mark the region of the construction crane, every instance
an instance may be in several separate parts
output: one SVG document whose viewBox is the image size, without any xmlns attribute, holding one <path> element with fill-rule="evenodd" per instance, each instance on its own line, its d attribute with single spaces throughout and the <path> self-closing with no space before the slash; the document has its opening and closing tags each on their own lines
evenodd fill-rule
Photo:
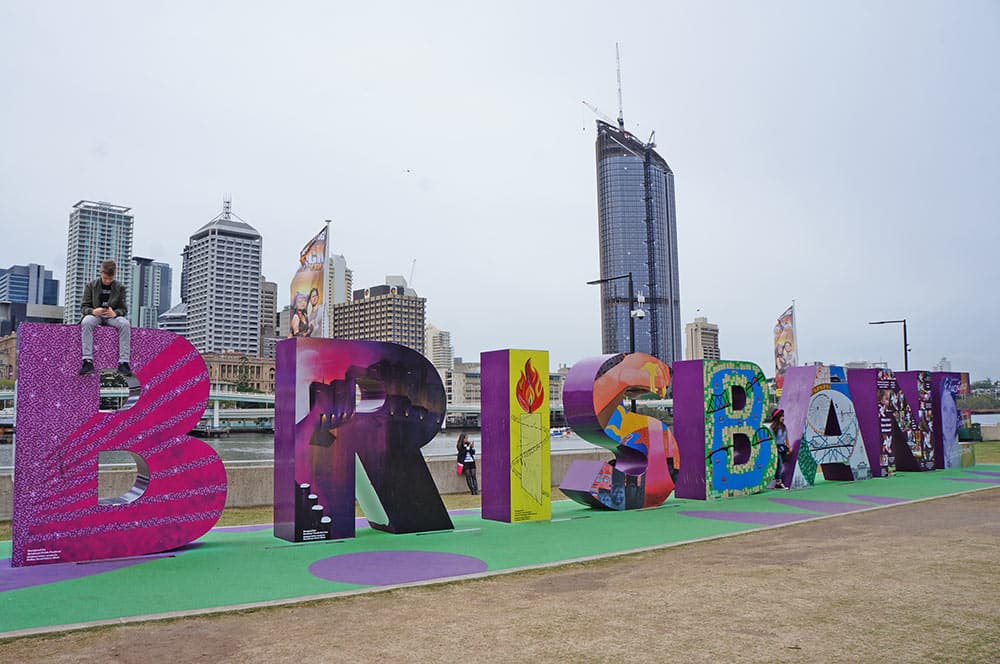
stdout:
<svg viewBox="0 0 1000 664">
<path fill-rule="evenodd" d="M 617 81 L 618 103 L 618 116 L 617 121 L 620 128 L 623 132 L 625 128 L 623 116 L 622 88 L 621 77 L 621 63 L 619 47 L 619 43 L 616 41 L 616 71 Z"/>
<path fill-rule="evenodd" d="M 612 125 L 616 123 L 621 131 L 625 132 L 625 126 L 623 114 L 622 88 L 621 75 L 621 63 L 619 45 L 616 41 L 616 69 L 617 87 L 618 109 L 618 116 L 616 121 L 611 118 L 595 106 L 584 100 L 582 102 L 586 107 L 607 123 Z"/>
<path fill-rule="evenodd" d="M 614 120 L 605 114 L 601 111 L 595 106 L 589 103 L 585 99 L 581 102 L 596 115 L 607 123 L 610 124 L 614 124 Z"/>
</svg>

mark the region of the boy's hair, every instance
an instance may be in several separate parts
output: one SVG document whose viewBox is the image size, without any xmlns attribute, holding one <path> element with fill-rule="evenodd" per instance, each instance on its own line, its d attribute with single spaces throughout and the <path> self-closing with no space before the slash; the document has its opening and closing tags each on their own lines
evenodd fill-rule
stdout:
<svg viewBox="0 0 1000 664">
<path fill-rule="evenodd" d="M 113 278 L 116 273 L 116 265 L 115 261 L 109 259 L 102 261 L 101 266 L 101 272 L 108 276 Z"/>
</svg>

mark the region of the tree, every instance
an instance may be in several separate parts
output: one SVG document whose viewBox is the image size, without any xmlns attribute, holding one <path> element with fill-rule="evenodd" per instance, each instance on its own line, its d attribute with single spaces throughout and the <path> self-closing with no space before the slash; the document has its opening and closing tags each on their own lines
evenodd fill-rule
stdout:
<svg viewBox="0 0 1000 664">
<path fill-rule="evenodd" d="M 254 388 L 250 381 L 250 362 L 248 356 L 244 355 L 239 359 L 239 367 L 237 371 L 237 381 L 235 386 L 236 392 L 247 393 L 258 393 L 261 391 Z"/>
</svg>

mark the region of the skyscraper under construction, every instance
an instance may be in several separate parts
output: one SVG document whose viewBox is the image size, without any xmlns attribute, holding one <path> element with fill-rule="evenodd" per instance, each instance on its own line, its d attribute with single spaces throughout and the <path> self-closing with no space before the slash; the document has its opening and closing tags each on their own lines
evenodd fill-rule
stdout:
<svg viewBox="0 0 1000 664">
<path fill-rule="evenodd" d="M 598 194 L 600 271 L 601 283 L 602 345 L 604 353 L 629 352 L 629 319 L 634 309 L 642 308 L 645 315 L 634 317 L 636 351 L 650 354 L 668 364 L 681 359 L 680 299 L 673 173 L 667 163 L 654 149 L 653 136 L 645 143 L 624 129 L 620 121 L 619 127 L 597 120 L 596 155 Z M 636 294 L 646 299 L 640 308 L 629 301 L 628 284 L 624 277 L 631 272 Z"/>
</svg>

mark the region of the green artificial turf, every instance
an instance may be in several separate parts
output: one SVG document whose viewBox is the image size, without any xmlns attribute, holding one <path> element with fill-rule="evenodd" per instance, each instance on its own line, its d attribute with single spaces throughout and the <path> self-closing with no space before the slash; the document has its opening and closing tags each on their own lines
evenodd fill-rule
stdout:
<svg viewBox="0 0 1000 664">
<path fill-rule="evenodd" d="M 850 495 L 881 496 L 912 500 L 984 488 L 990 484 L 949 481 L 949 477 L 976 478 L 968 470 L 1000 471 L 1000 466 L 978 466 L 974 469 L 956 469 L 926 473 L 909 473 L 861 482 L 820 482 L 812 487 L 791 491 L 768 491 L 761 494 L 710 501 L 671 499 L 659 508 L 618 512 L 593 510 L 564 499 L 553 503 L 552 521 L 510 524 L 482 520 L 478 513 L 453 515 L 455 530 L 424 534 L 393 535 L 362 528 L 354 539 L 314 543 L 294 544 L 272 537 L 270 529 L 243 533 L 214 528 L 193 547 L 122 569 L 81 578 L 0 593 L 0 634 L 28 629 L 323 595 L 362 588 L 313 577 L 308 567 L 317 560 L 341 554 L 383 550 L 410 550 L 456 553 L 483 559 L 491 572 L 617 553 L 756 529 L 762 526 L 737 522 L 696 518 L 680 512 L 723 511 L 822 514 L 777 503 L 771 498 L 783 498 L 854 503 L 866 508 L 875 506 L 853 500 Z M 10 542 L 0 542 L 0 559 L 10 556 Z M 22 568 L 3 572 L 17 574 Z"/>
</svg>

